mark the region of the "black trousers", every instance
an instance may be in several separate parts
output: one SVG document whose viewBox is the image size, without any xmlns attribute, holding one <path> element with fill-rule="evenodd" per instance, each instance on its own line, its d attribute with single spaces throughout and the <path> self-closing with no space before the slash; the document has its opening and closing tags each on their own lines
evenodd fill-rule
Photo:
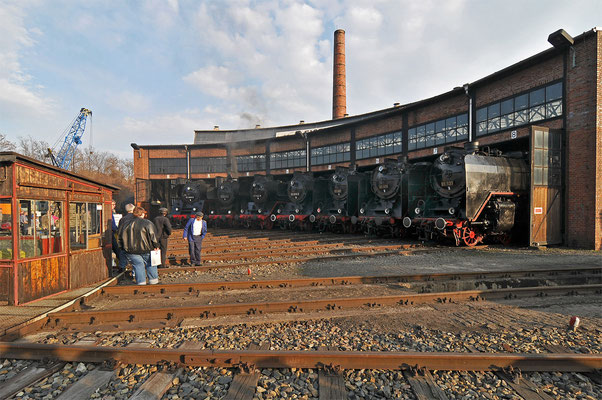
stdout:
<svg viewBox="0 0 602 400">
<path fill-rule="evenodd" d="M 161 253 L 161 265 L 162 267 L 166 267 L 166 257 L 168 245 L 168 238 L 161 238 L 163 239 L 159 239 L 159 246 Z"/>
</svg>

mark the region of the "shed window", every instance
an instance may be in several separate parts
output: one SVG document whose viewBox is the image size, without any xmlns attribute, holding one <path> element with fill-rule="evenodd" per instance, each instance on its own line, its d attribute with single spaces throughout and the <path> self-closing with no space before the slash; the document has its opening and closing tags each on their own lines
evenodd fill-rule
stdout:
<svg viewBox="0 0 602 400">
<path fill-rule="evenodd" d="M 11 199 L 0 199 L 0 259 L 12 259 L 13 248 L 12 229 L 12 208 Z"/>
<path fill-rule="evenodd" d="M 87 249 L 95 249 L 101 247 L 102 223 L 102 205 L 97 203 L 85 203 L 75 202 L 69 204 L 69 229 L 70 245 L 72 250 Z"/>
<path fill-rule="evenodd" d="M 31 200 L 19 200 L 19 258 L 28 258 L 60 253 L 63 251 L 63 231 L 62 202 Z"/>
</svg>

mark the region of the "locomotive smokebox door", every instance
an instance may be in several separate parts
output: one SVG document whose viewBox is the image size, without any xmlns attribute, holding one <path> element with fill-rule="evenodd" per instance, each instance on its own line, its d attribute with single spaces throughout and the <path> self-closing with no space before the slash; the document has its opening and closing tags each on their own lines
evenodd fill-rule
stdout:
<svg viewBox="0 0 602 400">
<path fill-rule="evenodd" d="M 562 130 L 551 130 L 545 127 L 532 126 L 530 138 L 531 170 L 530 233 L 530 245 L 536 246 L 562 243 L 562 212 L 563 208 L 562 189 L 562 177 L 561 173 L 562 167 Z"/>
</svg>

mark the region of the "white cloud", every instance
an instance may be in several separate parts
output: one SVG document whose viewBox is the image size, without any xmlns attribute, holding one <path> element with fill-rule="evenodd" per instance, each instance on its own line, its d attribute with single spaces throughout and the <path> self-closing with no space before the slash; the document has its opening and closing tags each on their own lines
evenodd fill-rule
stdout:
<svg viewBox="0 0 602 400">
<path fill-rule="evenodd" d="M 126 90 L 116 93 L 108 92 L 107 97 L 108 102 L 115 110 L 126 110 L 131 113 L 137 113 L 147 111 L 151 105 L 151 101 L 147 96 Z"/>
<path fill-rule="evenodd" d="M 0 4 L 0 108 L 6 112 L 6 118 L 14 118 L 34 113 L 47 114 L 51 112 L 53 106 L 53 102 L 40 93 L 42 87 L 33 83 L 33 77 L 23 70 L 21 63 L 21 51 L 34 45 L 35 41 L 31 33 L 25 26 L 25 9 L 21 8 L 15 4 L 5 4 Z M 33 34 L 40 34 L 40 30 L 35 30 Z"/>
</svg>

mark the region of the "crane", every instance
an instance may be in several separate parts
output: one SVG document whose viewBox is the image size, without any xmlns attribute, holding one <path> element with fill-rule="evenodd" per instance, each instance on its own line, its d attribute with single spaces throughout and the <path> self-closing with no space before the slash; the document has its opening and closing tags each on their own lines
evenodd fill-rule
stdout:
<svg viewBox="0 0 602 400">
<path fill-rule="evenodd" d="M 65 169 L 69 169 L 73 160 L 77 146 L 82 143 L 81 137 L 83 136 L 86 124 L 86 120 L 88 116 L 92 117 L 92 111 L 86 108 L 81 108 L 79 113 L 73 122 L 66 136 L 60 149 L 56 155 L 54 154 L 52 149 L 48 148 L 48 154 L 51 159 L 53 165 Z"/>
</svg>

